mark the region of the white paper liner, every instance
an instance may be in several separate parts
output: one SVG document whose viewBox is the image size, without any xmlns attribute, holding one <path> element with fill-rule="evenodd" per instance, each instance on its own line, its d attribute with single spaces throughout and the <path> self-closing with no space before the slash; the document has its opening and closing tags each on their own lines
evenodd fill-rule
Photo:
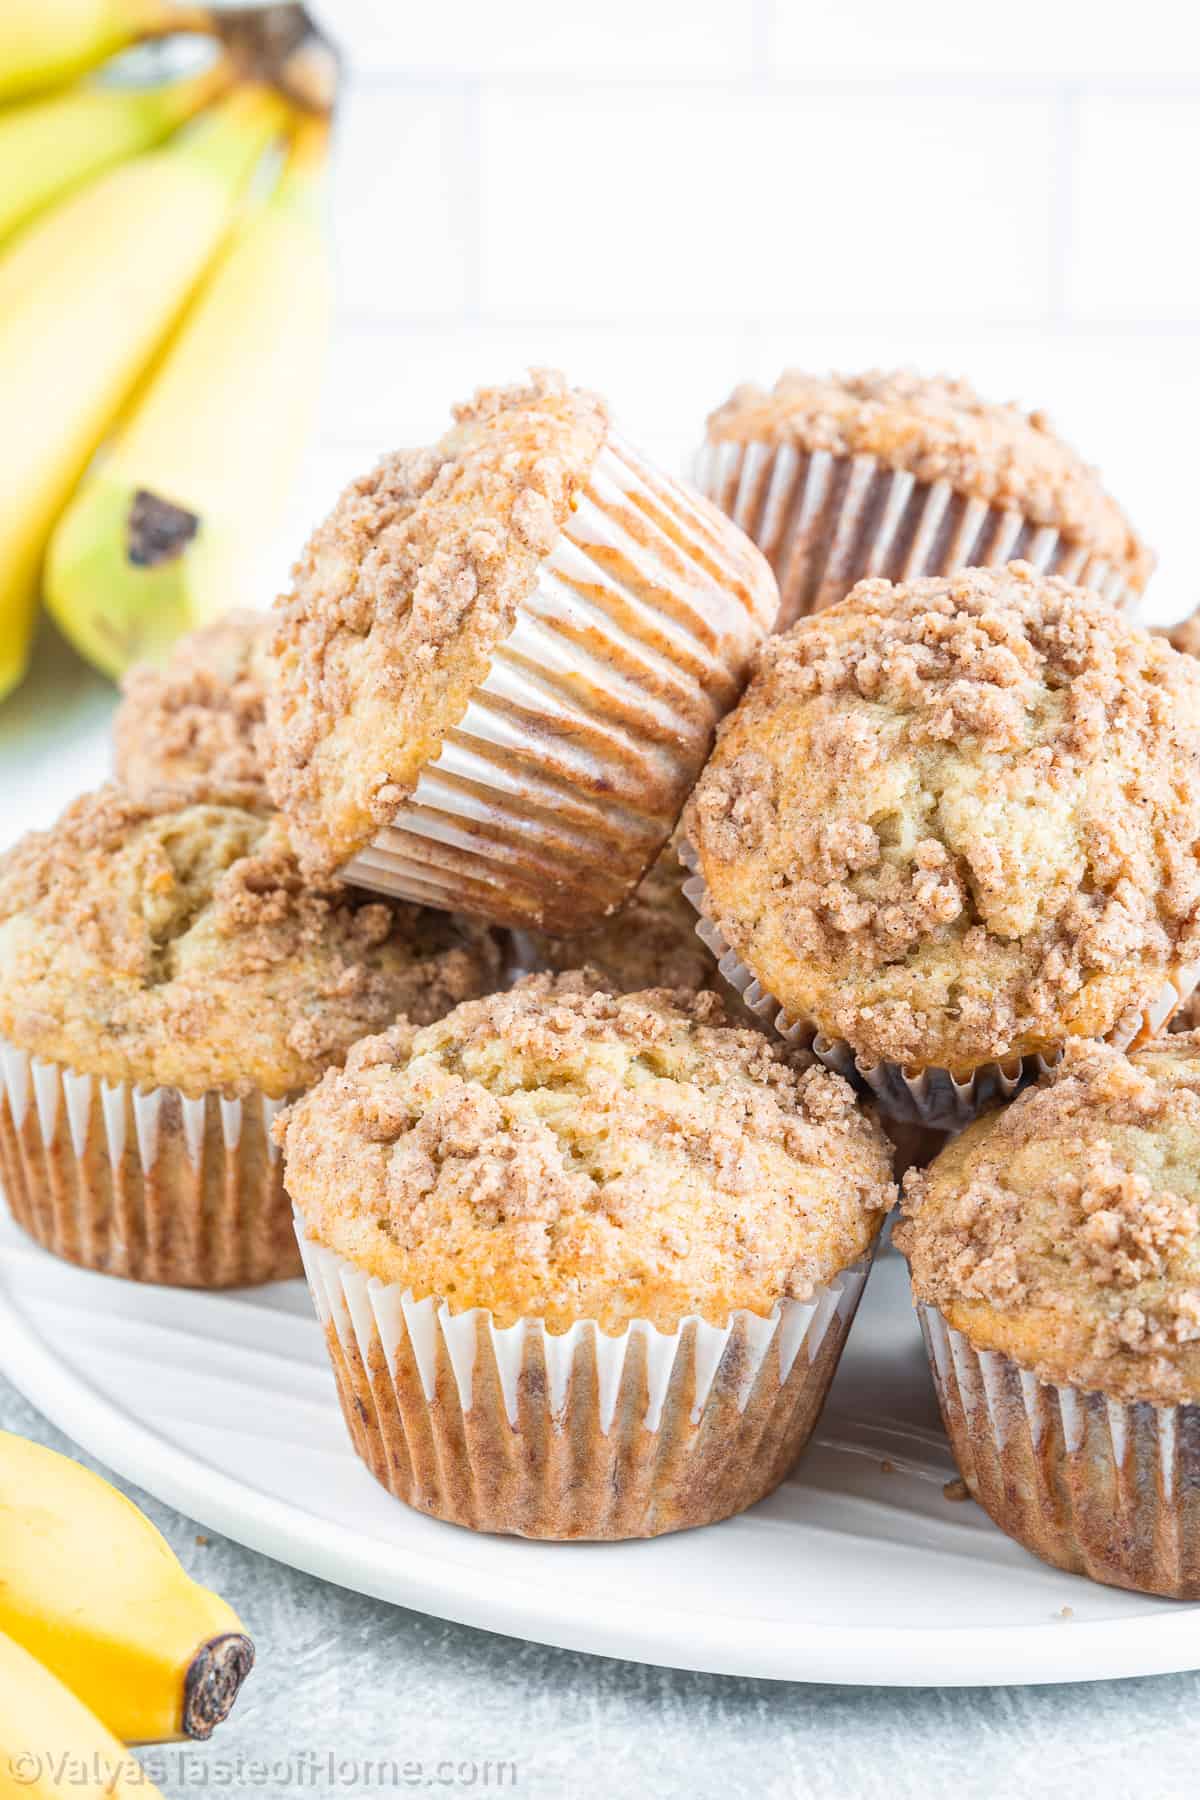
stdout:
<svg viewBox="0 0 1200 1800">
<path fill-rule="evenodd" d="M 1038 1055 L 984 1064 L 962 1081 L 946 1069 L 932 1067 L 914 1072 L 892 1062 L 863 1060 L 844 1041 L 829 1039 L 817 1031 L 812 1022 L 791 1017 L 743 963 L 710 916 L 708 893 L 694 846 L 684 839 L 679 846 L 680 860 L 693 872 L 682 891 L 698 912 L 697 932 L 718 961 L 719 972 L 749 1011 L 771 1032 L 790 1045 L 811 1050 L 827 1067 L 873 1095 L 882 1110 L 897 1120 L 949 1131 L 961 1129 L 989 1106 L 1011 1099 L 1020 1087 L 1047 1071 L 1059 1059 Z M 1162 1030 L 1200 982 L 1200 963 L 1181 966 L 1136 1021 L 1124 1029 L 1112 1032 L 1107 1040 L 1123 1051 Z"/>
<path fill-rule="evenodd" d="M 1200 1407 L 1116 1401 L 1097 1393 L 1043 1381 L 1000 1352 L 978 1350 L 932 1306 L 917 1305 L 943 1418 L 965 1483 L 999 1527 L 1038 1557 L 1101 1582 L 1180 1599 L 1200 1599 Z"/>
<path fill-rule="evenodd" d="M 334 1359 L 343 1409 L 355 1446 L 377 1478 L 408 1504 L 471 1528 L 546 1537 L 619 1538 L 643 1536 L 715 1521 L 752 1503 L 781 1481 L 813 1428 L 868 1276 L 873 1250 L 805 1302 L 784 1300 L 765 1318 L 741 1309 L 720 1329 L 691 1314 L 670 1334 L 641 1319 L 614 1336 L 587 1319 L 556 1335 L 535 1317 L 501 1329 L 481 1307 L 454 1314 L 446 1304 L 379 1281 L 310 1239 L 297 1213 L 296 1230 L 314 1303 Z"/>
<path fill-rule="evenodd" d="M 465 712 L 388 828 L 342 870 L 347 881 L 412 900 L 567 936 L 595 925 L 622 903 L 665 842 L 710 749 L 715 726 L 739 696 L 753 651 L 773 625 L 779 597 L 769 568 L 715 507 L 649 467 L 623 439 L 610 434 L 580 499 Z"/>
<path fill-rule="evenodd" d="M 928 484 L 865 453 L 848 457 L 782 445 L 706 440 L 694 460 L 694 483 L 762 549 L 777 576 L 782 597 L 777 630 L 842 599 L 859 579 L 870 576 L 899 581 L 921 576 L 950 575 L 962 568 L 1026 560 L 1043 574 L 1058 576 L 1094 590 L 1119 609 L 1135 610 L 1141 598 L 1117 567 L 1063 538 L 1054 528 L 1035 525 L 1019 512 L 960 495 L 944 480 Z"/>
<path fill-rule="evenodd" d="M 14 1220 L 48 1250 L 80 1265 L 133 1279 L 185 1286 L 231 1286 L 293 1276 L 300 1272 L 278 1151 L 271 1136 L 272 1119 L 284 1104 L 259 1093 L 244 1101 L 210 1093 L 191 1099 L 175 1087 L 143 1088 L 70 1071 L 0 1040 L 0 1175 Z"/>
</svg>

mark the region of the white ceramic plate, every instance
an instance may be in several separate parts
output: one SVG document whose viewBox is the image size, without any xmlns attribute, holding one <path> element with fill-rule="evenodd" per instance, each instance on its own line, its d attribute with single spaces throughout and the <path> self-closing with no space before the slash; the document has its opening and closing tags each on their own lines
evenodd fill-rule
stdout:
<svg viewBox="0 0 1200 1800">
<path fill-rule="evenodd" d="M 972 1503 L 947 1501 L 942 1488 L 955 1472 L 938 1420 L 900 1258 L 887 1254 L 877 1264 L 816 1440 L 782 1489 L 748 1513 L 716 1527 L 628 1545 L 547 1545 L 473 1534 L 408 1511 L 378 1487 L 349 1450 L 321 1338 L 300 1281 L 220 1296 L 139 1287 L 72 1269 L 34 1248 L 5 1220 L 0 1223 L 0 1368 L 55 1423 L 108 1465 L 214 1530 L 341 1585 L 454 1620 L 556 1645 L 672 1666 L 769 1677 L 903 1685 L 1041 1682 L 1166 1672 L 1200 1665 L 1200 1608 L 1144 1599 L 1056 1573 L 1010 1544 Z"/>
</svg>

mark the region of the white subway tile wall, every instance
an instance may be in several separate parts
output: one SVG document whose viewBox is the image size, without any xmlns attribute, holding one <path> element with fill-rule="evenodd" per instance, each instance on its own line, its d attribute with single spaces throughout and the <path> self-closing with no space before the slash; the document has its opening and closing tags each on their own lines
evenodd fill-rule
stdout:
<svg viewBox="0 0 1200 1800">
<path fill-rule="evenodd" d="M 316 9 L 349 58 L 335 191 L 340 293 L 338 331 L 321 442 L 292 520 L 298 537 L 343 483 L 382 450 L 436 433 L 455 397 L 544 361 L 607 393 L 630 432 L 671 467 L 684 468 L 708 412 L 744 376 L 769 381 L 789 363 L 823 370 L 898 363 L 968 375 L 985 394 L 1041 407 L 1097 465 L 1161 555 L 1149 611 L 1169 619 L 1200 603 L 1200 557 L 1193 555 L 1193 421 L 1200 416 L 1200 236 L 1189 200 L 1200 168 L 1200 19 L 1177 1 L 1009 0 L 1002 13 L 940 0 L 610 0 L 591 8 L 550 0 L 448 0 L 423 8 L 388 0 L 318 0 Z"/>
</svg>

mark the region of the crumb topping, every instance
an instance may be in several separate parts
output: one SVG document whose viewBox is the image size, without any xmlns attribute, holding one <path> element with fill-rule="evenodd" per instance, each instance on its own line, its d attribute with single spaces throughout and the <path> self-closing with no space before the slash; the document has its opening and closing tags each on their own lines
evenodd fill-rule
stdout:
<svg viewBox="0 0 1200 1800">
<path fill-rule="evenodd" d="M 258 1088 L 277 1098 L 311 1083 L 357 1039 L 402 1015 L 410 1025 L 427 1024 L 496 979 L 497 950 L 489 934 L 423 908 L 389 905 L 335 883 L 304 880 L 280 818 L 245 810 L 212 788 L 162 789 L 137 799 L 112 784 L 74 802 L 50 831 L 28 834 L 0 860 L 0 1034 L 21 1049 L 106 1080 L 177 1086 L 192 1095 L 216 1088 L 230 1095 Z"/>
<path fill-rule="evenodd" d="M 1119 1397 L 1171 1404 L 1200 1398 L 1200 1036 L 1191 1033 L 1158 1040 L 1127 1057 L 1101 1043 L 1073 1044 L 1056 1070 L 1001 1111 L 976 1122 L 925 1170 L 911 1170 L 904 1179 L 904 1218 L 894 1239 L 910 1259 L 916 1295 L 938 1308 L 979 1347 L 1001 1349 L 1044 1378 Z"/>
<path fill-rule="evenodd" d="M 752 384 L 742 385 L 707 421 L 710 439 L 795 444 L 807 451 L 827 451 L 837 456 L 871 455 L 928 483 L 944 480 L 956 491 L 1023 514 L 1035 523 L 1056 528 L 1068 540 L 1113 563 L 1139 591 L 1148 581 L 1155 559 L 1093 470 L 1054 432 L 1044 414 L 986 402 L 964 381 L 942 377 L 924 378 L 911 371 L 870 371 L 862 375 L 819 377 L 789 369 L 769 392 Z"/>
<path fill-rule="evenodd" d="M 594 971 L 533 976 L 508 992 L 465 1004 L 412 1039 L 387 1034 L 368 1040 L 277 1123 L 289 1188 L 314 1238 L 381 1279 L 445 1298 L 455 1311 L 486 1306 L 501 1325 L 539 1315 L 558 1331 L 585 1317 L 614 1332 L 639 1317 L 671 1330 L 690 1312 L 722 1325 L 738 1306 L 765 1314 L 785 1295 L 803 1298 L 864 1252 L 893 1196 L 888 1145 L 844 1082 L 815 1065 L 802 1067 L 758 1033 L 729 1026 L 716 995 L 652 991 L 614 997 Z"/>
<path fill-rule="evenodd" d="M 305 863 L 325 873 L 340 866 L 390 822 L 484 677 L 493 648 L 508 634 L 603 445 L 609 422 L 602 400 L 568 386 L 559 374 L 537 370 L 523 386 L 482 390 L 455 411 L 453 428 L 432 448 L 396 452 L 347 488 L 328 519 L 316 530 L 294 570 L 292 590 L 279 605 L 271 647 L 265 756 L 271 793 L 288 816 Z"/>
<path fill-rule="evenodd" d="M 242 609 L 179 639 L 165 665 L 138 664 L 122 681 L 122 700 L 113 722 L 116 775 L 135 797 L 164 786 L 207 780 L 239 804 L 255 809 L 269 805 L 256 740 L 264 718 L 262 654 L 271 616 Z"/>
<path fill-rule="evenodd" d="M 685 817 L 720 928 L 746 964 L 788 1012 L 873 1059 L 964 1071 L 996 1058 L 1055 1050 L 1069 1034 L 1104 1036 L 1141 1014 L 1174 970 L 1200 957 L 1200 667 L 1085 592 L 1015 564 L 899 585 L 865 580 L 844 601 L 769 642 L 742 704 L 727 721 Z"/>
<path fill-rule="evenodd" d="M 588 965 L 597 968 L 613 991 L 630 993 L 653 987 L 693 991 L 722 987 L 715 960 L 696 934 L 697 914 L 682 892 L 685 875 L 673 843 L 668 845 L 641 881 L 627 904 L 595 931 L 559 939 L 539 933 L 522 933 L 522 949 L 534 967 L 564 973 Z"/>
</svg>

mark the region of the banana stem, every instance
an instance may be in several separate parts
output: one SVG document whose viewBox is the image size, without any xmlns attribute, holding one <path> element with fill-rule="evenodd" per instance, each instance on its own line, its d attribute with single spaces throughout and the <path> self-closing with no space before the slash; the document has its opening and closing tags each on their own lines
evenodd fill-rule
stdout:
<svg viewBox="0 0 1200 1800">
<path fill-rule="evenodd" d="M 202 1645 L 190 1664 L 185 1677 L 181 1724 L 184 1734 L 191 1739 L 205 1740 L 228 1715 L 255 1660 L 254 1646 L 249 1637 L 240 1633 L 227 1633 L 214 1638 Z"/>
</svg>

